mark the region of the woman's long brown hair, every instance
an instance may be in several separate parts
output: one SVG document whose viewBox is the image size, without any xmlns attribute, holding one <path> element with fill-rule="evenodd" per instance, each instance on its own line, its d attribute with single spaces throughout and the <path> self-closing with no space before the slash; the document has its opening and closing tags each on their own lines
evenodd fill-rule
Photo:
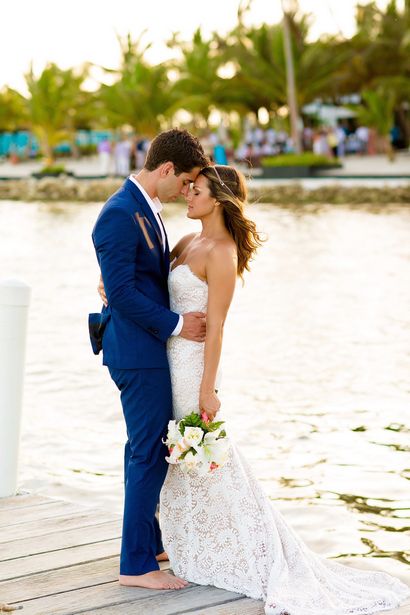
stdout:
<svg viewBox="0 0 410 615">
<path fill-rule="evenodd" d="M 210 193 L 222 206 L 225 226 L 234 240 L 237 248 L 238 263 L 237 272 L 242 279 L 244 270 L 250 270 L 249 262 L 264 239 L 257 230 L 254 222 L 245 216 L 244 207 L 247 197 L 247 190 L 245 178 L 242 174 L 232 167 L 220 165 L 204 167 L 199 174 L 207 178 Z"/>
</svg>

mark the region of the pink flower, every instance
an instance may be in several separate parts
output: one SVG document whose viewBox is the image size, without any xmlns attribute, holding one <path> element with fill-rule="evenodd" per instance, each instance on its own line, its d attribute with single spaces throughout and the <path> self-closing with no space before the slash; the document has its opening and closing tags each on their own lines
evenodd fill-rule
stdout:
<svg viewBox="0 0 410 615">
<path fill-rule="evenodd" d="M 201 419 L 202 419 L 204 423 L 208 424 L 210 421 L 208 416 L 204 410 L 201 414 Z"/>
<path fill-rule="evenodd" d="M 210 467 L 210 471 L 213 471 L 219 467 L 219 465 L 214 462 L 211 462 Z"/>
</svg>

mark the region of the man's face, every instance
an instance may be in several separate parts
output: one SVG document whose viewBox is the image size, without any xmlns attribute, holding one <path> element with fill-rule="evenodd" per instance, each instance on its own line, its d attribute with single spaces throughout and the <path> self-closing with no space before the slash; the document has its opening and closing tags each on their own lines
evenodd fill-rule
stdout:
<svg viewBox="0 0 410 615">
<path fill-rule="evenodd" d="M 163 202 L 168 202 L 175 201 L 179 195 L 183 195 L 186 199 L 189 190 L 190 184 L 194 182 L 200 171 L 200 167 L 194 167 L 190 172 L 183 172 L 178 175 L 175 174 L 175 170 L 171 162 L 171 165 L 158 183 L 158 197 Z"/>
</svg>

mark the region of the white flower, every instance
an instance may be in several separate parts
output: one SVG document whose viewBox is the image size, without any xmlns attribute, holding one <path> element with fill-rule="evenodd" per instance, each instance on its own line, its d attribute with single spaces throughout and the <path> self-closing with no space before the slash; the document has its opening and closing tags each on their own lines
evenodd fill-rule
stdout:
<svg viewBox="0 0 410 615">
<path fill-rule="evenodd" d="M 223 438 L 218 440 L 214 440 L 213 438 L 204 439 L 203 449 L 205 456 L 209 463 L 213 462 L 219 466 L 223 466 L 226 462 L 228 458 L 229 448 L 229 442 L 227 438 Z"/>
<path fill-rule="evenodd" d="M 197 451 L 203 438 L 203 430 L 198 427 L 185 427 L 184 434 L 184 439 L 189 446 L 195 448 Z"/>
<path fill-rule="evenodd" d="M 197 465 L 199 460 L 197 459 L 198 455 L 194 455 L 190 450 L 185 456 L 183 460 L 182 461 L 184 470 L 188 471 L 196 468 Z"/>
<path fill-rule="evenodd" d="M 179 429 L 180 422 L 171 419 L 168 424 L 168 428 L 167 439 L 163 442 L 167 445 L 170 455 L 166 457 L 166 461 L 171 464 L 178 464 L 184 472 L 194 471 L 199 476 L 204 476 L 225 464 L 228 458 L 229 447 L 229 443 L 226 437 L 220 437 L 222 430 L 221 428 L 211 432 L 205 432 L 200 427 L 186 426 L 182 435 Z"/>
<path fill-rule="evenodd" d="M 170 447 L 170 456 L 165 458 L 168 463 L 173 464 L 179 463 L 179 459 L 182 454 L 190 448 L 190 445 L 186 442 L 184 438 L 181 437 L 181 440 L 174 445 Z"/>
<path fill-rule="evenodd" d="M 204 441 L 209 442 L 215 441 L 219 436 L 221 431 L 222 431 L 222 428 L 219 428 L 214 431 L 208 432 L 207 432 L 204 437 Z"/>
<path fill-rule="evenodd" d="M 178 443 L 178 442 L 182 437 L 180 432 L 176 421 L 174 420 L 170 420 L 168 424 L 168 431 L 167 435 L 166 444 L 169 447 L 171 447 Z"/>
</svg>

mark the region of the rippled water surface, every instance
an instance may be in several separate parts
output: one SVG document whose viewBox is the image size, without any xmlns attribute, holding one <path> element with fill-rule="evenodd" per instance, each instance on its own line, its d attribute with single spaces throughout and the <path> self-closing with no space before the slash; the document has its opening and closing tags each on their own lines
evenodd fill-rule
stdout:
<svg viewBox="0 0 410 615">
<path fill-rule="evenodd" d="M 382 568 L 406 578 L 406 563 L 410 561 L 410 383 L 410 208 L 389 208 L 377 211 L 364 208 L 333 207 L 286 209 L 262 204 L 253 208 L 253 217 L 269 238 L 255 261 L 243 289 L 239 283 L 227 324 L 224 345 L 222 400 L 231 431 L 273 500 L 305 540 L 315 549 L 327 555 L 348 557 L 358 565 Z M 31 204 L 0 202 L 0 276 L 21 276 L 34 288 L 30 313 L 20 473 L 20 487 L 119 511 L 122 506 L 122 447 L 125 431 L 117 393 L 98 357 L 92 356 L 87 335 L 87 313 L 101 307 L 95 290 L 99 276 L 89 234 L 101 204 Z M 171 243 L 197 226 L 186 219 L 183 205 L 166 206 L 166 222 Z"/>
</svg>

